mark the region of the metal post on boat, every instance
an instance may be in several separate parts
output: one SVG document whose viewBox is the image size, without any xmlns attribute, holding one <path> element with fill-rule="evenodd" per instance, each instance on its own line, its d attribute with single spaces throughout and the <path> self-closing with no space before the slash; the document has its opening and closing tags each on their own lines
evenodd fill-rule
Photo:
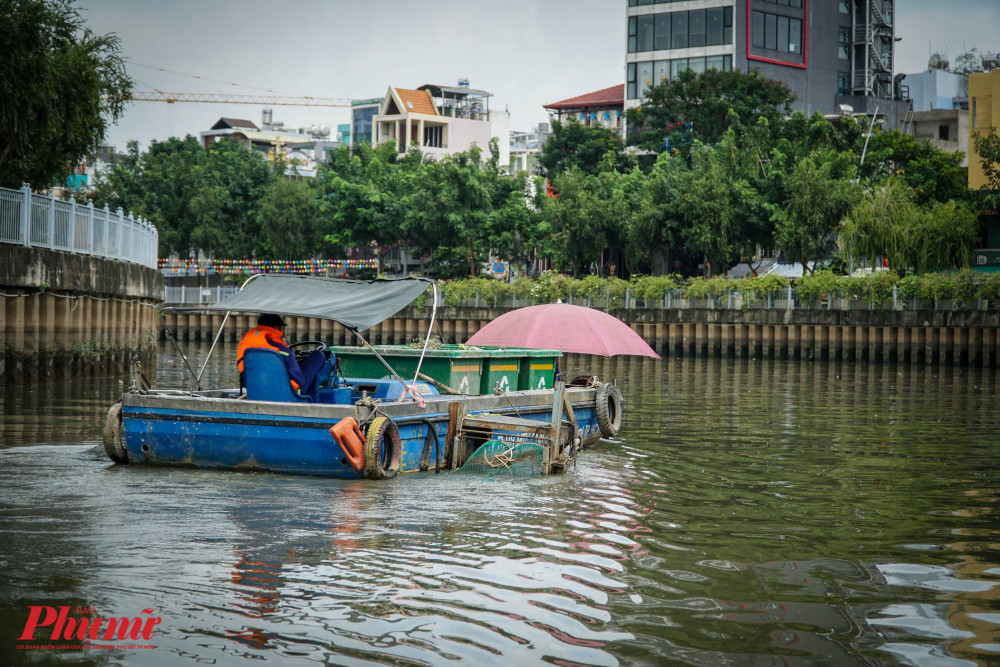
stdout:
<svg viewBox="0 0 1000 667">
<path fill-rule="evenodd" d="M 200 390 L 200 385 L 198 376 L 194 372 L 189 363 L 187 358 L 181 350 L 174 335 L 167 326 L 165 317 L 162 312 L 158 312 L 159 315 L 168 339 L 170 340 L 180 356 L 188 370 L 194 379 L 196 384 L 196 390 Z"/>
<path fill-rule="evenodd" d="M 212 356 L 230 315 L 230 311 L 227 311 L 224 317 L 221 325 L 213 341 L 213 343 L 196 378 L 196 383 L 200 391 L 200 382 L 203 374 Z"/>
</svg>

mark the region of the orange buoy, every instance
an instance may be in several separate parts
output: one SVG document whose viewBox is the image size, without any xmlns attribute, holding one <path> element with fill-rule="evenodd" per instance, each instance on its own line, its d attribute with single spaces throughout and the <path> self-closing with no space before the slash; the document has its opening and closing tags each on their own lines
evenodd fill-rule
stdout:
<svg viewBox="0 0 1000 667">
<path fill-rule="evenodd" d="M 352 417 L 346 417 L 329 429 L 330 434 L 341 447 L 352 467 L 360 472 L 365 466 L 365 458 L 364 454 L 365 438 L 356 420 Z"/>
</svg>

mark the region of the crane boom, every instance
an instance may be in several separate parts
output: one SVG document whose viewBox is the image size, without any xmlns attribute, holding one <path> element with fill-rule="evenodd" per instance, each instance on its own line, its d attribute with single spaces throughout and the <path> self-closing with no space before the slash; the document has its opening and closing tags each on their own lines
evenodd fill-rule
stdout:
<svg viewBox="0 0 1000 667">
<path fill-rule="evenodd" d="M 224 103 L 299 106 L 334 107 L 350 107 L 352 100 L 344 98 L 327 98 L 303 96 L 236 95 L 229 94 L 160 92 L 132 92 L 131 101 L 157 101 L 170 103 L 181 102 Z"/>
</svg>

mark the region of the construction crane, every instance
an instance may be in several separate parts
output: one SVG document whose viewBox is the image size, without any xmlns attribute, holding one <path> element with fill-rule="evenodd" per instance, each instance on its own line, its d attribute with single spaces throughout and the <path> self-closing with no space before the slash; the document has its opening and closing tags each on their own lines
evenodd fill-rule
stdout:
<svg viewBox="0 0 1000 667">
<path fill-rule="evenodd" d="M 303 96 L 240 95 L 228 94 L 194 93 L 164 92 L 132 92 L 131 101 L 152 101 L 172 103 L 181 102 L 224 103 L 299 106 L 330 107 L 350 107 L 352 100 L 344 98 L 326 98 Z"/>
</svg>

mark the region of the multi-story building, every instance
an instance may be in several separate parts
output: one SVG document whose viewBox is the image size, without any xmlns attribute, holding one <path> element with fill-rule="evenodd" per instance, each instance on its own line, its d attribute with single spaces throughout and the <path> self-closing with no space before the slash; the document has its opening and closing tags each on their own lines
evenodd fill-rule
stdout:
<svg viewBox="0 0 1000 667">
<path fill-rule="evenodd" d="M 598 126 L 617 130 L 620 126 L 624 108 L 624 85 L 619 84 L 607 88 L 545 105 L 544 106 L 557 121 L 564 122 L 574 119 L 588 126 Z"/>
<path fill-rule="evenodd" d="M 351 101 L 350 143 L 357 143 L 366 142 L 373 144 L 374 133 L 373 128 L 373 118 L 379 114 L 384 98 L 370 98 L 372 99 L 357 100 Z"/>
<path fill-rule="evenodd" d="M 468 79 L 461 79 L 457 86 L 426 84 L 415 90 L 389 87 L 378 114 L 373 117 L 374 144 L 394 141 L 399 152 L 404 153 L 412 146 L 416 146 L 426 155 L 436 158 L 478 146 L 487 158 L 491 138 L 498 138 L 499 165 L 509 164 L 509 111 L 490 111 L 489 104 L 490 92 L 468 88 Z"/>
<path fill-rule="evenodd" d="M 510 131 L 510 150 L 509 173 L 514 174 L 520 171 L 534 172 L 538 165 L 538 158 L 546 141 L 551 134 L 549 123 L 539 123 L 529 132 Z"/>
<path fill-rule="evenodd" d="M 972 133 L 987 135 L 992 131 L 1000 131 L 1000 60 L 997 66 L 987 72 L 969 74 L 968 78 L 970 151 L 968 182 L 970 189 L 981 189 L 987 185 L 987 178 L 981 163 L 981 159 L 975 152 L 974 142 L 970 139 Z M 1000 237 L 996 245 L 1000 248 Z"/>
<path fill-rule="evenodd" d="M 968 100 L 968 75 L 947 71 L 948 61 L 936 53 L 930 60 L 926 71 L 915 74 L 897 75 L 900 96 L 910 101 L 912 107 L 899 117 L 899 129 L 903 132 L 925 140 L 941 150 L 968 153 L 969 125 Z M 964 157 L 962 166 L 968 166 L 968 158 Z"/>
<path fill-rule="evenodd" d="M 846 104 L 857 113 L 886 114 L 895 125 L 895 109 L 906 104 L 895 101 L 893 81 L 894 0 L 686 0 L 682 1 L 627 0 L 626 107 L 638 107 L 647 87 L 687 69 L 699 72 L 709 69 L 753 71 L 786 84 L 798 97 L 791 108 L 807 112 L 837 113 Z"/>
</svg>

